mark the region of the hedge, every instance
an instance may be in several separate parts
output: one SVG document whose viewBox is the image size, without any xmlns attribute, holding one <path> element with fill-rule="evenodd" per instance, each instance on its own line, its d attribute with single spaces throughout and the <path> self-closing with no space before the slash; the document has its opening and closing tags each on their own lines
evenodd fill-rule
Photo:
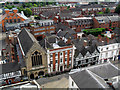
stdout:
<svg viewBox="0 0 120 90">
<path fill-rule="evenodd" d="M 100 34 L 106 30 L 105 28 L 97 28 L 95 29 L 87 29 L 83 30 L 84 33 L 88 35 L 91 34 L 95 36 L 102 35 Z"/>
</svg>

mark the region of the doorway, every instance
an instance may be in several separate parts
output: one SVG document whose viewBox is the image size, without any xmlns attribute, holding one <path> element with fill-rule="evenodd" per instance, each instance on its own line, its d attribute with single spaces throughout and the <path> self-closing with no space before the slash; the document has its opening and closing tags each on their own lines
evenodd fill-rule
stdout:
<svg viewBox="0 0 120 90">
<path fill-rule="evenodd" d="M 30 77 L 30 79 L 34 79 L 34 74 L 31 74 Z"/>
<path fill-rule="evenodd" d="M 63 71 L 63 66 L 60 66 L 60 71 Z"/>
</svg>

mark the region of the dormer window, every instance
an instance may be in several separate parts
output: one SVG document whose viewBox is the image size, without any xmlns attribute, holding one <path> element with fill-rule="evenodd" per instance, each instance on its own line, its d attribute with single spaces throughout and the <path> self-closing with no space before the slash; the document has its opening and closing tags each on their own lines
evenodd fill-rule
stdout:
<svg viewBox="0 0 120 90">
<path fill-rule="evenodd" d="M 108 50 L 108 46 L 106 49 Z"/>
<path fill-rule="evenodd" d="M 103 51 L 103 48 L 100 50 Z"/>
</svg>

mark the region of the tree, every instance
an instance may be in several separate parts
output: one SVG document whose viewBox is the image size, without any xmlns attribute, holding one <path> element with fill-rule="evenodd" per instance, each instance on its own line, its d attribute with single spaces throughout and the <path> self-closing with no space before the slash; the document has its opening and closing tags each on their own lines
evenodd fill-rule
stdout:
<svg viewBox="0 0 120 90">
<path fill-rule="evenodd" d="M 17 7 L 19 13 L 21 13 L 21 11 L 25 11 L 24 10 L 23 6 L 19 7 Z"/>
<path fill-rule="evenodd" d="M 98 12 L 98 14 L 105 14 L 102 12 Z"/>
<path fill-rule="evenodd" d="M 28 8 L 24 9 L 26 10 L 23 10 L 25 15 L 28 17 L 30 17 L 32 15 L 32 11 Z"/>
<path fill-rule="evenodd" d="M 105 13 L 110 13 L 110 9 L 108 8 L 106 8 Z"/>
<path fill-rule="evenodd" d="M 37 7 L 37 4 L 34 4 L 34 7 Z"/>
<path fill-rule="evenodd" d="M 120 4 L 116 7 L 115 12 L 116 13 L 120 14 Z"/>
<path fill-rule="evenodd" d="M 6 7 L 4 7 L 4 9 L 9 9 Z"/>
</svg>

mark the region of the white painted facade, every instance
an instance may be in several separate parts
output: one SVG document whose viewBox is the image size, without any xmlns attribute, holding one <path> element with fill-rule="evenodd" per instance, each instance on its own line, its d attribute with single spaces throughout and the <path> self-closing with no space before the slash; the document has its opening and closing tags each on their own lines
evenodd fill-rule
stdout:
<svg viewBox="0 0 120 90">
<path fill-rule="evenodd" d="M 71 77 L 70 75 L 69 78 L 69 90 L 78 90 L 78 87 L 74 81 Z"/>
<path fill-rule="evenodd" d="M 56 63 L 55 63 L 55 71 L 59 71 L 60 72 L 61 70 L 60 70 L 60 66 L 62 66 L 62 71 L 64 71 L 65 69 L 67 69 L 67 60 L 65 60 L 65 64 L 63 63 L 64 58 L 67 59 L 68 58 L 68 54 L 69 54 L 69 58 L 73 58 L 69 61 L 69 65 L 71 65 L 71 69 L 73 67 L 73 63 L 74 63 L 74 53 L 75 53 L 75 46 L 73 45 L 73 47 L 70 48 L 66 48 L 66 49 L 58 49 L 58 50 L 50 51 L 50 50 L 47 50 L 47 64 L 48 64 L 48 73 L 50 73 L 53 72 L 53 57 L 52 57 L 53 53 L 55 53 L 55 61 Z M 60 53 L 60 56 L 59 57 L 60 57 L 60 62 L 59 62 L 59 65 L 58 65 L 58 53 Z M 64 56 L 63 53 L 65 51 L 65 57 Z M 68 53 L 68 50 L 71 51 Z M 64 65 L 66 65 L 66 67 Z M 52 63 L 51 62 L 52 62 Z M 59 66 L 59 67 L 58 66 Z M 59 69 L 58 69 L 59 68 Z"/>
<path fill-rule="evenodd" d="M 111 44 L 102 46 L 98 46 L 98 49 L 100 53 L 99 58 L 99 63 L 109 62 L 107 61 L 112 60 L 116 60 L 118 57 L 120 49 L 120 43 L 115 43 Z"/>
</svg>

